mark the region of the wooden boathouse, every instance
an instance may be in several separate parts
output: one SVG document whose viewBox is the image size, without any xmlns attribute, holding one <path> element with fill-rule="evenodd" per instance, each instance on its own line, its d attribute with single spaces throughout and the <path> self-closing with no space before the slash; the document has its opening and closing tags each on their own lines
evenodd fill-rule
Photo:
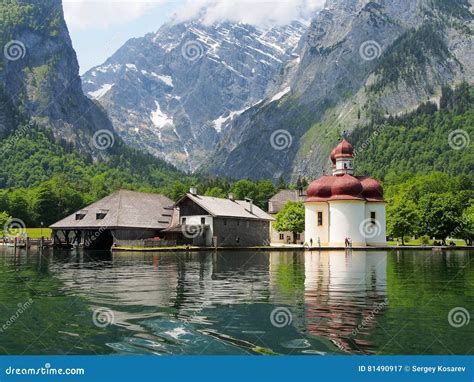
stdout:
<svg viewBox="0 0 474 382">
<path fill-rule="evenodd" d="M 163 231 L 172 224 L 175 213 L 172 200 L 161 194 L 146 193 L 124 190 L 120 190 L 90 205 L 51 225 L 54 245 L 58 247 L 65 247 L 80 246 L 85 248 L 104 249 L 110 249 L 113 245 L 124 246 L 145 246 L 143 241 L 153 239 L 157 241 L 165 239 Z"/>
</svg>

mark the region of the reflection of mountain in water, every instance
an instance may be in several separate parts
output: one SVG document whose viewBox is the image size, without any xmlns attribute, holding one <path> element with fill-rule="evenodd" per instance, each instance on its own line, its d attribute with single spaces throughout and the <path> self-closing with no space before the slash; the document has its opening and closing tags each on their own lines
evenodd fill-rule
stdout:
<svg viewBox="0 0 474 382">
<path fill-rule="evenodd" d="M 255 351 L 258 347 L 277 352 L 312 352 L 325 353 L 337 351 L 336 345 L 342 350 L 352 352 L 370 352 L 370 343 L 359 340 L 352 333 L 369 313 L 386 298 L 386 254 L 358 252 L 351 254 L 340 252 L 287 253 L 239 252 L 185 254 L 115 254 L 98 265 L 96 260 L 89 262 L 84 258 L 64 264 L 59 276 L 71 290 L 86 294 L 95 306 L 107 306 L 113 310 L 116 324 L 136 333 L 127 344 L 110 344 L 116 351 L 132 351 L 130 341 L 138 341 L 134 346 L 142 347 L 157 341 L 149 350 L 175 353 L 177 347 L 194 354 L 198 347 L 193 344 L 210 341 L 206 347 L 220 353 L 244 351 Z M 269 318 L 276 307 L 286 307 L 292 314 L 292 324 L 281 328 L 274 327 Z M 213 345 L 214 341 L 230 345 L 230 349 L 219 349 Z M 360 330 L 370 331 L 375 322 L 370 322 Z"/>
<path fill-rule="evenodd" d="M 453 306 L 469 306 L 463 291 L 469 291 L 473 273 L 467 265 L 471 253 L 433 253 L 405 252 L 399 253 L 373 252 L 263 252 L 217 252 L 157 254 L 132 253 L 122 254 L 55 253 L 43 273 L 48 273 L 60 288 L 60 294 L 68 297 L 77 296 L 91 305 L 85 310 L 70 312 L 76 317 L 82 317 L 89 326 L 91 313 L 96 307 L 107 307 L 114 312 L 115 324 L 102 330 L 103 343 L 113 352 L 126 353 L 194 354 L 243 354 L 267 353 L 290 354 L 372 353 L 376 352 L 392 354 L 442 353 L 446 349 L 468 348 L 461 339 L 472 330 L 468 327 L 452 331 L 447 322 L 447 314 Z M 289 310 L 292 321 L 280 327 L 273 325 L 270 318 L 277 307 Z M 443 346 L 429 338 L 434 332 Z M 14 266 L 20 270 L 24 265 L 20 258 Z"/>
</svg>

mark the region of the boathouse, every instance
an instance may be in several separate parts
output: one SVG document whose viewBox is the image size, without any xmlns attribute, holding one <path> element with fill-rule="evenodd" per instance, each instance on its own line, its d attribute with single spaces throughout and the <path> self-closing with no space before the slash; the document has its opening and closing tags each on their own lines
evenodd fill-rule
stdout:
<svg viewBox="0 0 474 382">
<path fill-rule="evenodd" d="M 172 200 L 159 194 L 136 192 L 125 190 L 120 190 L 74 213 L 50 226 L 53 232 L 53 238 L 55 246 L 70 247 L 76 245 L 87 248 L 108 249 L 113 245 L 124 246 L 146 246 L 146 240 L 152 240 L 157 244 L 163 240 L 163 231 L 173 223 L 174 208 Z"/>
<path fill-rule="evenodd" d="M 275 219 L 254 204 L 252 200 L 235 200 L 231 193 L 227 199 L 198 195 L 195 188 L 191 188 L 190 192 L 177 201 L 175 205 L 179 218 L 178 223 L 167 230 L 167 238 L 175 240 L 180 244 L 189 244 L 203 246 L 234 246 L 239 247 L 269 245 L 270 241 L 270 225 Z"/>
</svg>

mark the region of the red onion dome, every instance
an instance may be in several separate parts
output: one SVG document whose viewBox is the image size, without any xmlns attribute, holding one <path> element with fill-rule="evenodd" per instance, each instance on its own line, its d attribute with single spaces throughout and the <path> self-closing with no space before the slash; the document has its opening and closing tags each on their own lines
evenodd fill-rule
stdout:
<svg viewBox="0 0 474 382">
<path fill-rule="evenodd" d="M 318 179 L 311 182 L 307 189 L 307 195 L 308 201 L 317 201 L 317 199 L 327 199 L 331 197 L 331 189 L 332 183 L 336 180 L 334 176 L 323 176 Z"/>
<path fill-rule="evenodd" d="M 362 199 L 363 186 L 360 181 L 356 178 L 348 174 L 343 174 L 345 175 L 335 177 L 335 181 L 332 183 L 331 190 L 332 197 L 337 199 L 347 197 L 350 199 L 354 198 L 358 198 Z"/>
<path fill-rule="evenodd" d="M 312 182 L 307 189 L 307 197 L 306 202 L 320 202 L 334 200 L 363 200 L 364 198 L 363 194 L 364 188 L 359 179 L 348 174 L 333 176 L 324 176 Z"/>
<path fill-rule="evenodd" d="M 330 155 L 330 159 L 334 164 L 336 160 L 336 158 L 345 156 L 348 157 L 353 157 L 353 147 L 347 140 L 343 139 L 332 151 Z"/>
<path fill-rule="evenodd" d="M 362 192 L 363 197 L 367 199 L 369 201 L 383 201 L 383 191 L 382 187 L 378 181 L 374 179 L 367 177 L 359 177 L 359 181 L 360 180 L 363 187 L 363 194 Z"/>
</svg>

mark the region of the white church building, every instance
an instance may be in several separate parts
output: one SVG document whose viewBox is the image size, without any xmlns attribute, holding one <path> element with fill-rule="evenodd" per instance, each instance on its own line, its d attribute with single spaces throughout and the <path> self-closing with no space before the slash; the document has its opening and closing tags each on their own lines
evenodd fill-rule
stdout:
<svg viewBox="0 0 474 382">
<path fill-rule="evenodd" d="M 354 176 L 354 158 L 352 145 L 344 139 L 331 152 L 330 158 L 332 162 L 332 176 L 323 176 L 313 182 L 308 186 L 305 204 L 305 241 L 313 246 L 344 247 L 348 239 L 354 246 L 371 246 L 386 245 L 386 214 L 382 188 L 378 181 L 365 176 Z"/>
</svg>

